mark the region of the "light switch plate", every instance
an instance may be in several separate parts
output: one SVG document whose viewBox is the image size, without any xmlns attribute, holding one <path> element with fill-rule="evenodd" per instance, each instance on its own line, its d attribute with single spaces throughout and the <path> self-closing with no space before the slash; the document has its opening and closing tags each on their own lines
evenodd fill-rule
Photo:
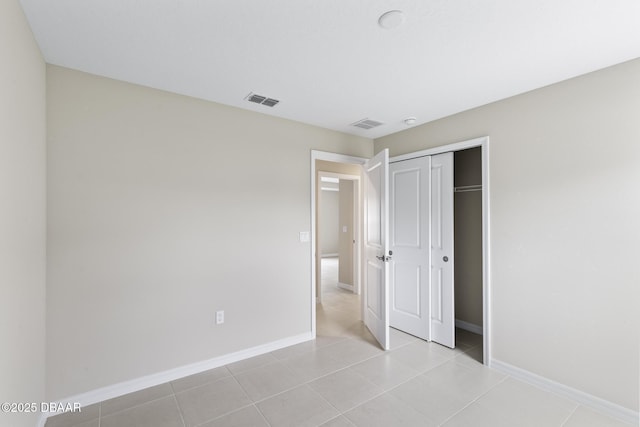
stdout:
<svg viewBox="0 0 640 427">
<path fill-rule="evenodd" d="M 347 227 L 345 224 L 342 228 L 342 232 L 345 233 L 347 233 L 348 228 Z"/>
<path fill-rule="evenodd" d="M 310 234 L 308 231 L 304 231 L 299 233 L 299 241 L 302 242 L 309 242 L 310 240 Z"/>
</svg>

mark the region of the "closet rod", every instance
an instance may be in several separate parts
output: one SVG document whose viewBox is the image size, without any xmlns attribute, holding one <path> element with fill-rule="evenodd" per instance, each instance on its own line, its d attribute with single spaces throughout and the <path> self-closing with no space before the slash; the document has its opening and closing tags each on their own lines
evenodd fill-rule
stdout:
<svg viewBox="0 0 640 427">
<path fill-rule="evenodd" d="M 454 192 L 462 192 L 481 191 L 482 189 L 482 185 L 469 185 L 471 186 L 466 186 L 454 187 Z"/>
</svg>

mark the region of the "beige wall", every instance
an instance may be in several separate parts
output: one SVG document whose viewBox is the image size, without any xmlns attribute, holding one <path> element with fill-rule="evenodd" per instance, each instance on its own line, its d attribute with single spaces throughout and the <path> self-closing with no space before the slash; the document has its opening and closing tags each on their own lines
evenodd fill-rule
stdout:
<svg viewBox="0 0 640 427">
<path fill-rule="evenodd" d="M 52 66 L 47 67 L 49 225 L 47 399 L 60 398 L 311 331 L 309 243 L 299 243 L 299 232 L 310 228 L 310 158 L 312 149 L 364 156 L 372 154 L 372 140 L 365 139 Z M 225 325 L 214 326 L 214 310 L 225 310 Z"/>
<path fill-rule="evenodd" d="M 339 183 L 339 256 L 338 281 L 343 284 L 350 285 L 354 285 L 353 275 L 355 228 L 354 219 L 354 185 L 357 185 L 357 181 L 341 179 Z M 345 232 L 343 227 L 347 227 Z"/>
<path fill-rule="evenodd" d="M 374 141 L 376 152 L 386 147 L 395 155 L 486 135 L 490 136 L 490 182 L 493 358 L 510 364 L 638 412 L 639 314 L 640 298 L 638 250 L 640 239 L 640 127 L 638 119 L 640 108 L 640 60 L 636 60 L 446 118 Z"/>
<path fill-rule="evenodd" d="M 0 4 L 0 97 L 0 291 L 0 402 L 40 402 L 44 400 L 45 368 L 45 169 L 46 114 L 45 101 L 45 64 L 17 0 L 3 0 Z M 0 424 L 18 427 L 36 425 L 38 414 L 4 414 L 0 415 Z"/>
<path fill-rule="evenodd" d="M 481 327 L 483 323 L 482 284 L 483 279 L 482 262 L 482 191 L 473 191 L 471 192 L 454 192 L 454 244 L 455 312 L 456 319 Z M 454 153 L 454 186 L 458 187 L 482 184 L 481 148 L 477 147 L 471 149 L 460 151 Z"/>
<path fill-rule="evenodd" d="M 319 232 L 318 238 L 321 248 L 321 255 L 325 256 L 329 255 L 336 256 L 339 250 L 339 236 L 338 232 L 339 222 L 339 193 L 335 191 L 320 190 L 320 199 Z"/>
</svg>

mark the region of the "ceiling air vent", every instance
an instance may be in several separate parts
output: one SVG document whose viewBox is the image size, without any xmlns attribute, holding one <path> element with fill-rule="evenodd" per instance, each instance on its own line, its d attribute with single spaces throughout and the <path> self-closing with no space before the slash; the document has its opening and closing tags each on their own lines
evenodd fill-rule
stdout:
<svg viewBox="0 0 640 427">
<path fill-rule="evenodd" d="M 276 105 L 280 102 L 279 100 L 256 94 L 252 93 L 249 93 L 245 99 L 251 102 L 263 105 L 270 107 L 274 107 Z"/>
<path fill-rule="evenodd" d="M 381 125 L 384 123 L 368 119 L 365 118 L 356 122 L 351 124 L 353 126 L 368 130 Z"/>
</svg>

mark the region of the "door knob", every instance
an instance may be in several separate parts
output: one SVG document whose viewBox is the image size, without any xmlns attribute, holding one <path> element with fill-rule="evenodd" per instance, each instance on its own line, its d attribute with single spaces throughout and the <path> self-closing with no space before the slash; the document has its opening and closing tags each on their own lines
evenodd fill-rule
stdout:
<svg viewBox="0 0 640 427">
<path fill-rule="evenodd" d="M 449 258 L 446 256 L 444 256 L 443 259 L 444 262 L 448 262 Z"/>
</svg>

